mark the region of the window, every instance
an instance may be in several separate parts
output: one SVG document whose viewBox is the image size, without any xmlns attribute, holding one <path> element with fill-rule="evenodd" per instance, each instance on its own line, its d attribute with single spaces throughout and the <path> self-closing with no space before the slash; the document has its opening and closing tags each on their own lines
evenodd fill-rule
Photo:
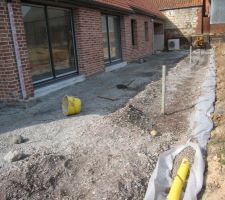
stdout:
<svg viewBox="0 0 225 200">
<path fill-rule="evenodd" d="M 106 64 L 110 64 L 115 62 L 117 61 L 121 61 L 121 50 L 120 31 L 120 18 L 117 16 L 106 15 L 102 15 L 102 26 L 104 49 L 104 60 Z"/>
<path fill-rule="evenodd" d="M 145 33 L 145 40 L 148 41 L 149 41 L 149 35 L 148 22 L 146 22 L 144 23 Z"/>
<path fill-rule="evenodd" d="M 72 12 L 70 9 L 54 7 L 38 5 L 24 4 L 22 7 L 22 11 L 27 43 L 29 55 L 29 59 L 31 64 L 31 68 L 33 83 L 36 84 L 46 81 L 52 80 L 72 73 L 77 72 L 76 55 L 75 50 L 74 37 L 74 33 L 72 19 Z"/>
<path fill-rule="evenodd" d="M 133 47 L 135 45 L 137 45 L 137 21 L 133 19 L 131 21 L 131 35 L 132 43 Z"/>
</svg>

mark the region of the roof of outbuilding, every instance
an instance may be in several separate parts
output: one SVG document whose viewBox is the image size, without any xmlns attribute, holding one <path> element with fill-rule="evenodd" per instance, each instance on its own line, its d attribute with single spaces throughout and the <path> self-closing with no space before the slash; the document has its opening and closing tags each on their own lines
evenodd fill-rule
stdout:
<svg viewBox="0 0 225 200">
<path fill-rule="evenodd" d="M 164 18 L 164 15 L 148 0 L 122 0 L 124 1 L 118 0 L 94 0 L 97 2 L 108 5 L 116 7 L 123 9 L 126 9 L 128 11 L 133 11 L 137 9 L 137 10 L 142 11 L 147 14 L 154 15 L 160 18 Z"/>
<path fill-rule="evenodd" d="M 120 1 L 122 0 L 95 0 L 96 2 L 112 6 L 116 7 L 130 11 L 132 11 L 132 10 L 129 5 L 128 2 L 128 0 Z"/>
<path fill-rule="evenodd" d="M 157 7 L 154 5 L 148 0 L 129 0 L 129 5 L 133 8 L 139 9 L 143 11 L 148 13 L 148 12 L 162 18 L 164 18 L 164 15 L 160 12 L 162 11 L 159 11 Z"/>
<path fill-rule="evenodd" d="M 203 4 L 203 0 L 147 0 L 151 3 L 149 4 L 152 4 L 160 10 L 173 9 L 180 8 L 191 7 L 198 6 L 202 6 Z"/>
</svg>

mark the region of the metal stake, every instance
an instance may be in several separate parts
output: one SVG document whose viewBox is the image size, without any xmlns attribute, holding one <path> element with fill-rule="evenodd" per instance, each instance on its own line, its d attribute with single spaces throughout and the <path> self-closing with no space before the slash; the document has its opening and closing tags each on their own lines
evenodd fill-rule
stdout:
<svg viewBox="0 0 225 200">
<path fill-rule="evenodd" d="M 192 46 L 190 46 L 190 66 L 192 63 Z"/>
<path fill-rule="evenodd" d="M 162 67 L 162 92 L 161 107 L 161 114 L 163 114 L 164 116 L 165 112 L 165 99 L 166 85 L 166 67 L 164 64 Z"/>
</svg>

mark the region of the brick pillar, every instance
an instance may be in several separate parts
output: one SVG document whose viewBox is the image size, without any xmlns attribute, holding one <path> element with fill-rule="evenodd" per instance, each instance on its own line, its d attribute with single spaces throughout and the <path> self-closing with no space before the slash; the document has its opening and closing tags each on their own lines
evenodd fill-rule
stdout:
<svg viewBox="0 0 225 200">
<path fill-rule="evenodd" d="M 129 16 L 124 16 L 120 18 L 120 22 L 121 36 L 121 42 L 122 52 L 122 56 L 124 61 L 128 61 L 132 59 L 130 57 L 131 53 L 132 44 L 131 33 L 131 22 Z"/>
<path fill-rule="evenodd" d="M 202 34 L 203 32 L 203 18 L 202 13 L 203 15 L 202 11 L 203 13 L 202 7 L 200 8 L 198 8 L 197 13 L 197 21 L 196 32 L 195 30 L 196 34 Z"/>
<path fill-rule="evenodd" d="M 1 21 L 0 26 L 0 81 L 0 101 L 18 101 L 22 99 L 21 91 L 18 74 L 15 55 L 12 37 L 11 31 L 8 14 L 7 3 L 4 1 L 0 1 L 0 17 Z M 28 56 L 28 52 L 26 43 L 24 26 L 22 17 L 20 0 L 14 0 L 12 4 L 13 5 L 14 17 L 16 26 L 18 43 L 19 44 L 19 48 L 22 64 L 24 79 L 26 92 L 28 98 L 33 96 L 33 86 L 32 82 L 31 71 Z"/>
<path fill-rule="evenodd" d="M 83 73 L 88 76 L 104 70 L 104 64 L 103 41 L 103 37 L 101 23 L 101 11 L 88 8 L 80 7 L 74 9 L 74 15 L 75 29 L 77 46 L 78 58 L 79 67 L 80 73 Z"/>
</svg>

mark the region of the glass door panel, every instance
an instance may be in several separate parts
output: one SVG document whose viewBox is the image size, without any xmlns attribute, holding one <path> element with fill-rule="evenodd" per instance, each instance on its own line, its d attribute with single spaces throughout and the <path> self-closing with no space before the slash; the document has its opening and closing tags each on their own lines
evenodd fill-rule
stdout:
<svg viewBox="0 0 225 200">
<path fill-rule="evenodd" d="M 104 56 L 104 60 L 105 62 L 109 62 L 109 49 L 108 36 L 107 27 L 107 23 L 106 19 L 107 21 L 106 15 L 102 15 L 102 25 L 103 41 L 103 46 Z"/>
<path fill-rule="evenodd" d="M 27 45 L 29 54 L 29 58 L 31 66 L 32 76 L 33 82 L 37 82 L 41 80 L 51 79 L 53 77 L 49 51 L 48 38 L 46 23 L 45 16 L 45 11 L 44 7 L 40 6 L 36 6 L 24 5 L 22 7 L 22 12 L 24 23 L 25 30 L 26 34 Z"/>
<path fill-rule="evenodd" d="M 104 59 L 106 64 L 110 64 L 113 62 L 121 60 L 121 50 L 120 31 L 120 18 L 116 16 L 106 15 L 102 15 L 102 23 L 103 41 Z"/>
<path fill-rule="evenodd" d="M 110 51 L 111 60 L 117 60 L 121 58 L 120 40 L 120 30 L 119 17 L 115 16 L 108 16 L 109 35 Z"/>
<path fill-rule="evenodd" d="M 55 72 L 56 76 L 62 75 L 70 72 L 75 71 L 75 53 L 73 37 L 73 31 L 71 17 L 71 11 L 67 9 L 48 7 L 48 17 L 49 31 L 51 40 L 52 54 Z"/>
</svg>

